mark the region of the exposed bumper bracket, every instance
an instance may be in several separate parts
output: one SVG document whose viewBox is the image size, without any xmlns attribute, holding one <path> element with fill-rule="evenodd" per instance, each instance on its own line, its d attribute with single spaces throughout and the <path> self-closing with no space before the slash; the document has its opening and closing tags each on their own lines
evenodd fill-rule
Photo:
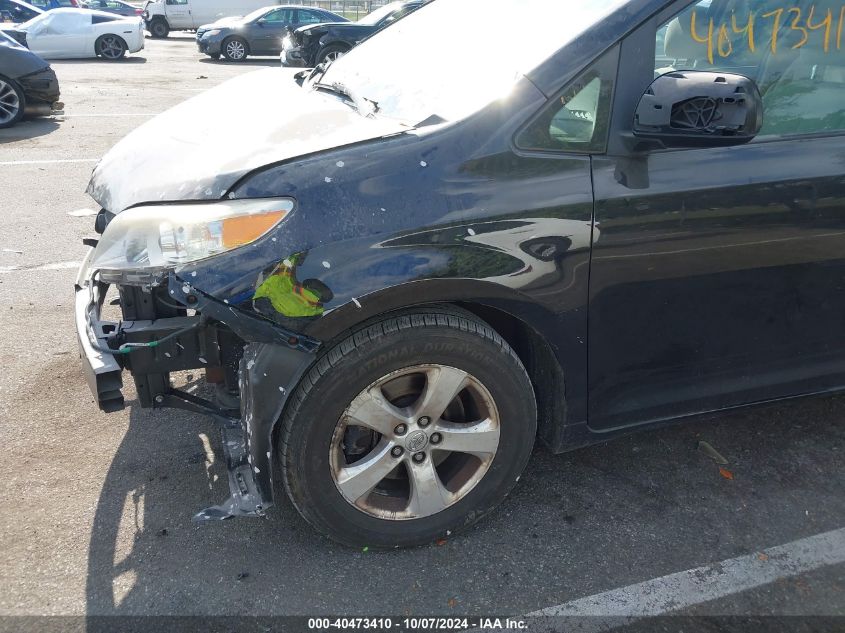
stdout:
<svg viewBox="0 0 845 633">
<path fill-rule="evenodd" d="M 236 516 L 264 516 L 265 503 L 260 492 L 254 476 L 243 427 L 238 411 L 219 408 L 210 402 L 180 390 L 172 389 L 166 394 L 161 394 L 155 397 L 156 406 L 177 408 L 210 416 L 220 425 L 224 453 L 229 483 L 230 495 L 222 504 L 209 507 L 195 514 L 192 521 L 199 523 L 224 520 Z"/>
<path fill-rule="evenodd" d="M 265 507 L 250 464 L 242 427 L 238 421 L 238 425 L 222 424 L 222 442 L 228 475 L 230 495 L 222 504 L 209 507 L 197 513 L 193 518 L 194 523 L 204 523 L 223 520 L 237 516 L 252 516 L 261 517 L 265 516 Z"/>
<path fill-rule="evenodd" d="M 99 351 L 94 347 L 93 340 L 101 348 L 107 348 L 108 329 L 113 328 L 118 324 L 100 321 L 97 317 L 105 294 L 106 286 L 92 281 L 90 287 L 77 287 L 75 299 L 75 320 L 81 359 L 87 382 L 92 392 L 97 398 L 99 407 L 107 413 L 124 409 L 124 399 L 122 393 L 122 369 L 113 355 Z"/>
</svg>

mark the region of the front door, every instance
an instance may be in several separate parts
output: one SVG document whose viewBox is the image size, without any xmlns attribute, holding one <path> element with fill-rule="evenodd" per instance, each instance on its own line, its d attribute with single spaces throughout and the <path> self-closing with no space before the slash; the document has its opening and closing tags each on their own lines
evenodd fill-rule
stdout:
<svg viewBox="0 0 845 633">
<path fill-rule="evenodd" d="M 841 37 L 845 12 L 840 1 L 803 0 L 706 0 L 689 6 L 679 2 L 623 41 L 609 155 L 594 159 L 595 222 L 597 228 L 591 266 L 589 339 L 590 427 L 601 430 L 844 386 L 845 382 L 845 168 L 845 40 Z M 692 69 L 737 72 L 756 80 L 765 101 L 762 135 L 746 146 L 653 151 L 645 155 L 630 155 L 624 144 L 637 102 L 655 76 L 674 70 Z"/>
<path fill-rule="evenodd" d="M 282 42 L 287 26 L 292 25 L 295 9 L 291 8 L 280 8 L 268 12 L 264 17 L 250 25 L 250 37 L 251 53 L 257 55 L 277 55 L 281 52 Z"/>
<path fill-rule="evenodd" d="M 188 0 L 166 0 L 165 8 L 166 18 L 171 29 L 187 29 L 194 28 L 199 25 L 193 24 Z"/>
</svg>

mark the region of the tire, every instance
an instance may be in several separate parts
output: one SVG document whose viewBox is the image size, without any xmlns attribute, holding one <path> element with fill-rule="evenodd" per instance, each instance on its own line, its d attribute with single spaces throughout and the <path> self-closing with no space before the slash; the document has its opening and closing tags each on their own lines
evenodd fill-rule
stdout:
<svg viewBox="0 0 845 633">
<path fill-rule="evenodd" d="M 350 334 L 325 352 L 301 381 L 284 412 L 277 446 L 286 490 L 295 507 L 310 524 L 333 539 L 348 546 L 393 547 L 422 545 L 470 526 L 493 509 L 512 489 L 529 460 L 536 433 L 537 417 L 533 388 L 522 363 L 507 343 L 487 325 L 468 313 L 430 308 L 384 318 Z M 384 414 L 378 399 L 371 400 L 368 393 L 376 393 L 403 410 L 401 418 Z M 385 431 L 382 435 L 353 422 L 364 418 Z M 443 413 L 438 415 L 437 394 L 445 394 L 439 400 L 451 402 Z M 350 473 L 366 473 L 374 489 Z M 380 412 L 378 417 L 366 416 L 367 405 Z M 397 420 L 406 420 L 405 430 L 393 426 Z M 435 394 L 433 404 L 420 394 Z M 450 400 L 454 388 L 460 396 Z"/>
<path fill-rule="evenodd" d="M 98 38 L 95 43 L 95 51 L 98 56 L 107 61 L 117 61 L 123 59 L 127 51 L 128 47 L 125 41 L 119 36 L 111 34 L 106 34 Z"/>
<path fill-rule="evenodd" d="M 12 127 L 22 119 L 25 107 L 25 95 L 16 82 L 1 75 L 0 76 L 0 129 Z"/>
<path fill-rule="evenodd" d="M 336 44 L 326 46 L 326 47 L 319 51 L 317 56 L 316 65 L 319 65 L 327 61 L 333 61 L 348 52 L 350 49 L 344 45 Z"/>
<path fill-rule="evenodd" d="M 244 61 L 247 57 L 249 53 L 249 48 L 247 42 L 243 39 L 239 37 L 231 37 L 224 40 L 221 46 L 221 54 L 227 61 L 236 62 Z"/>
<path fill-rule="evenodd" d="M 152 37 L 158 39 L 168 38 L 169 33 L 169 25 L 163 18 L 156 18 L 151 21 L 148 27 Z"/>
</svg>

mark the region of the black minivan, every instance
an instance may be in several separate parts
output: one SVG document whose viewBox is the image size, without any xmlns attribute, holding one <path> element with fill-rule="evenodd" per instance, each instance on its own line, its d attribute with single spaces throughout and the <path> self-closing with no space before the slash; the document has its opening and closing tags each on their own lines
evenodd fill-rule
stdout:
<svg viewBox="0 0 845 633">
<path fill-rule="evenodd" d="M 845 119 L 845 6 L 838 0 L 578 0 L 435 0 L 326 67 L 296 75 L 277 67 L 246 74 L 175 107 L 132 132 L 96 165 L 88 191 L 102 208 L 95 222 L 101 236 L 78 273 L 75 320 L 88 381 L 103 410 L 123 408 L 122 370 L 131 372 L 136 387 L 131 406 L 177 407 L 211 415 L 220 423 L 229 471 L 230 497 L 197 515 L 200 521 L 261 514 L 274 502 L 274 468 L 297 509 L 313 526 L 342 543 L 385 547 L 423 543 L 466 527 L 492 510 L 517 483 L 537 438 L 553 451 L 565 451 L 672 420 L 782 398 L 843 389 L 845 382 Z M 205 367 L 208 397 L 173 386 L 172 373 Z M 517 13 L 539 17 L 502 39 L 501 15 Z M 103 305 L 118 300 L 123 317 L 107 321 Z"/>
</svg>

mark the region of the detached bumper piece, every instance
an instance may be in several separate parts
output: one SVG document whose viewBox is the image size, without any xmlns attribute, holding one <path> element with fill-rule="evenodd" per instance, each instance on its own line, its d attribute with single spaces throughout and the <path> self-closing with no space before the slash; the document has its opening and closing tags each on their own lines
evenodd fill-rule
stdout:
<svg viewBox="0 0 845 633">
<path fill-rule="evenodd" d="M 87 382 L 101 409 L 109 413 L 124 409 L 124 399 L 122 393 L 122 369 L 114 355 L 100 351 L 96 348 L 108 349 L 108 336 L 118 327 L 116 323 L 99 320 L 100 309 L 108 286 L 92 281 L 88 287 L 77 287 L 75 301 L 75 320 L 81 359 Z"/>
</svg>

